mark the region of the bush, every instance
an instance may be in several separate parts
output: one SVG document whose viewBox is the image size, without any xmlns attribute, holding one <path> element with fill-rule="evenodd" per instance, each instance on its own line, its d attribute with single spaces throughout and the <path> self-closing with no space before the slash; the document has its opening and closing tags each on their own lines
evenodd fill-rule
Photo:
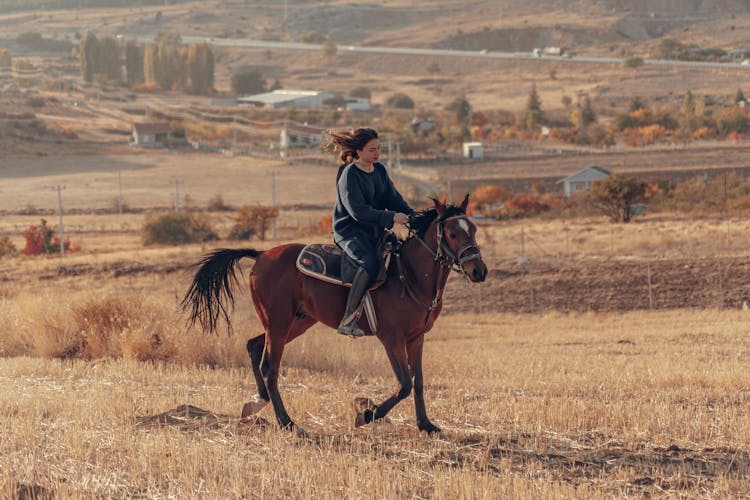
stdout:
<svg viewBox="0 0 750 500">
<path fill-rule="evenodd" d="M 371 98 L 371 93 L 370 89 L 366 87 L 360 86 L 361 87 L 356 87 L 351 90 L 348 95 L 352 97 L 364 98 L 369 99 Z"/>
<path fill-rule="evenodd" d="M 230 232 L 229 239 L 248 239 L 256 234 L 260 240 L 265 240 L 265 234 L 267 229 L 270 225 L 271 221 L 278 217 L 278 208 L 259 205 L 252 206 L 248 205 L 239 208 L 237 212 L 235 223 Z"/>
<path fill-rule="evenodd" d="M 232 90 L 235 95 L 248 94 L 255 94 L 265 92 L 266 90 L 265 80 L 259 71 L 255 70 L 246 70 L 236 72 L 232 75 L 230 84 Z"/>
<path fill-rule="evenodd" d="M 174 245 L 217 240 L 218 236 L 211 226 L 206 216 L 198 214 L 182 213 L 171 213 L 148 218 L 142 229 L 142 238 L 144 245 L 161 244 L 170 244 Z"/>
<path fill-rule="evenodd" d="M 56 227 L 48 227 L 45 219 L 41 219 L 39 226 L 30 226 L 24 231 L 23 235 L 25 239 L 25 248 L 20 252 L 24 255 L 39 255 L 43 253 L 56 253 L 60 252 L 60 238 L 54 235 L 57 233 Z M 64 240 L 64 247 L 67 252 L 77 248 L 72 248 L 69 239 Z"/>
<path fill-rule="evenodd" d="M 332 224 L 332 214 L 329 213 L 323 216 L 317 221 L 315 225 L 317 233 L 323 235 L 331 234 L 333 225 Z"/>
<path fill-rule="evenodd" d="M 18 253 L 17 249 L 13 243 L 11 242 L 9 237 L 5 236 L 0 238 L 0 258 L 7 257 L 12 257 L 17 255 Z"/>
<path fill-rule="evenodd" d="M 623 60 L 623 66 L 626 68 L 635 68 L 644 65 L 644 61 L 642 58 L 638 57 L 630 57 Z"/>
<path fill-rule="evenodd" d="M 261 205 L 247 205 L 240 207 L 237 211 L 237 217 L 234 225 L 229 233 L 229 239 L 244 240 L 248 239 L 252 236 L 257 235 L 260 240 L 266 240 L 266 231 L 272 220 L 279 216 L 279 209 L 274 207 L 268 207 Z"/>
<path fill-rule="evenodd" d="M 217 194 L 208 200 L 207 207 L 208 211 L 226 211 L 231 210 L 225 203 L 221 194 Z"/>
<path fill-rule="evenodd" d="M 407 95 L 403 93 L 395 93 L 387 98 L 385 103 L 388 107 L 400 109 L 413 109 L 415 105 L 414 101 Z"/>
</svg>

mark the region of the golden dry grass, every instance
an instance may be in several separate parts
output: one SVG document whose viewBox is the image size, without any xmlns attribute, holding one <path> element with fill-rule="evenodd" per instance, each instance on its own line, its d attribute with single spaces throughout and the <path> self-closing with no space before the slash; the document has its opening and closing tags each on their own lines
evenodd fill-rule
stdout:
<svg viewBox="0 0 750 500">
<path fill-rule="evenodd" d="M 64 258 L 14 258 L 2 260 L 0 298 L 0 410 L 0 489 L 5 497 L 41 488 L 61 498 L 141 496 L 150 497 L 335 497 L 346 496 L 496 498 L 651 496 L 728 497 L 747 495 L 750 435 L 747 312 L 718 310 L 614 313 L 522 315 L 492 313 L 444 315 L 428 336 L 425 352 L 426 395 L 429 415 L 446 433 L 434 439 L 417 433 L 412 398 L 400 403 L 383 424 L 353 430 L 352 400 L 363 395 L 380 402 L 397 388 L 382 347 L 373 339 L 350 341 L 319 325 L 289 346 L 282 365 L 281 391 L 291 416 L 313 436 L 307 441 L 277 430 L 270 407 L 256 419 L 239 422 L 240 408 L 255 392 L 244 347 L 246 339 L 261 332 L 244 286 L 239 292 L 232 336 L 207 337 L 185 329 L 177 305 L 191 275 L 175 271 L 196 260 L 207 247 L 137 248 L 137 240 L 110 242 L 102 235 L 100 245 Z M 708 219 L 694 221 L 650 216 L 634 224 L 613 226 L 600 220 L 507 222 L 479 228 L 480 242 L 491 263 L 517 257 L 522 225 L 529 258 L 608 258 L 613 242 L 619 255 L 643 258 L 660 251 L 668 258 L 689 254 L 708 256 L 723 248 L 726 220 Z M 732 219 L 727 249 L 742 255 L 746 246 L 747 220 Z M 207 411 L 174 412 L 157 426 L 150 417 L 190 404 Z M 266 249 L 282 240 L 249 243 Z"/>
<path fill-rule="evenodd" d="M 274 419 L 268 408 L 257 421 L 238 422 L 239 406 L 255 391 L 246 368 L 209 368 L 170 363 L 143 363 L 128 359 L 87 362 L 20 357 L 0 359 L 3 438 L 0 442 L 0 487 L 7 493 L 19 484 L 38 485 L 63 497 L 118 496 L 177 497 L 337 497 L 344 496 L 467 498 L 611 497 L 661 495 L 720 497 L 746 494 L 750 419 L 747 413 L 749 376 L 746 368 L 750 345 L 745 333 L 746 313 L 676 311 L 614 315 L 548 315 L 543 317 L 500 315 L 443 317 L 425 345 L 426 392 L 430 416 L 446 433 L 432 439 L 417 432 L 410 398 L 398 406 L 384 424 L 352 430 L 350 402 L 357 396 L 384 398 L 396 385 L 376 340 L 351 341 L 319 327 L 289 346 L 281 386 L 290 414 L 314 436 L 304 441 L 264 423 Z M 155 415 L 187 403 L 214 413 L 207 418 L 194 411 L 161 426 L 137 425 L 138 417 Z M 186 337 L 191 343 L 199 338 L 194 332 Z"/>
</svg>

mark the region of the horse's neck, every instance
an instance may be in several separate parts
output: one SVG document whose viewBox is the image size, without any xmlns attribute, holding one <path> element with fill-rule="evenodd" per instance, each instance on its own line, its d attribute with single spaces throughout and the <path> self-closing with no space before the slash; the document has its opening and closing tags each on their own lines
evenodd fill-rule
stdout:
<svg viewBox="0 0 750 500">
<path fill-rule="evenodd" d="M 407 279 L 411 278 L 414 282 L 415 288 L 417 290 L 426 296 L 429 295 L 434 296 L 437 292 L 444 287 L 448 277 L 449 270 L 442 266 L 428 250 L 418 240 L 418 235 L 405 242 L 402 252 L 402 256 L 411 276 L 407 276 Z M 436 230 L 434 225 L 426 232 L 422 241 L 433 251 L 437 252 L 439 244 L 436 241 Z"/>
</svg>

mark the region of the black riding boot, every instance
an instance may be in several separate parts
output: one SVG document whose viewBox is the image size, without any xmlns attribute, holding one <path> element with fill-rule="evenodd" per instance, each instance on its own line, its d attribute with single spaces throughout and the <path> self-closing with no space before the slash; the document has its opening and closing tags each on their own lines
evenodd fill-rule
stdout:
<svg viewBox="0 0 750 500">
<path fill-rule="evenodd" d="M 362 337 L 366 333 L 355 324 L 359 318 L 359 311 L 363 301 L 364 296 L 370 283 L 370 276 L 364 268 L 359 268 L 356 273 L 349 291 L 346 308 L 343 318 L 338 328 L 338 333 L 354 337 Z"/>
</svg>

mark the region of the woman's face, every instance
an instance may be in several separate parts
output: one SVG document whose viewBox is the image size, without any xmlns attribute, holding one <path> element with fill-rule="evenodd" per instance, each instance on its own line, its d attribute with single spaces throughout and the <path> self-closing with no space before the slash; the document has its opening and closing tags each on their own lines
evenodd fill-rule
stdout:
<svg viewBox="0 0 750 500">
<path fill-rule="evenodd" d="M 378 161 L 380 152 L 380 141 L 376 138 L 371 140 L 366 144 L 362 150 L 357 150 L 358 159 L 362 162 L 361 163 L 369 165 Z"/>
</svg>

